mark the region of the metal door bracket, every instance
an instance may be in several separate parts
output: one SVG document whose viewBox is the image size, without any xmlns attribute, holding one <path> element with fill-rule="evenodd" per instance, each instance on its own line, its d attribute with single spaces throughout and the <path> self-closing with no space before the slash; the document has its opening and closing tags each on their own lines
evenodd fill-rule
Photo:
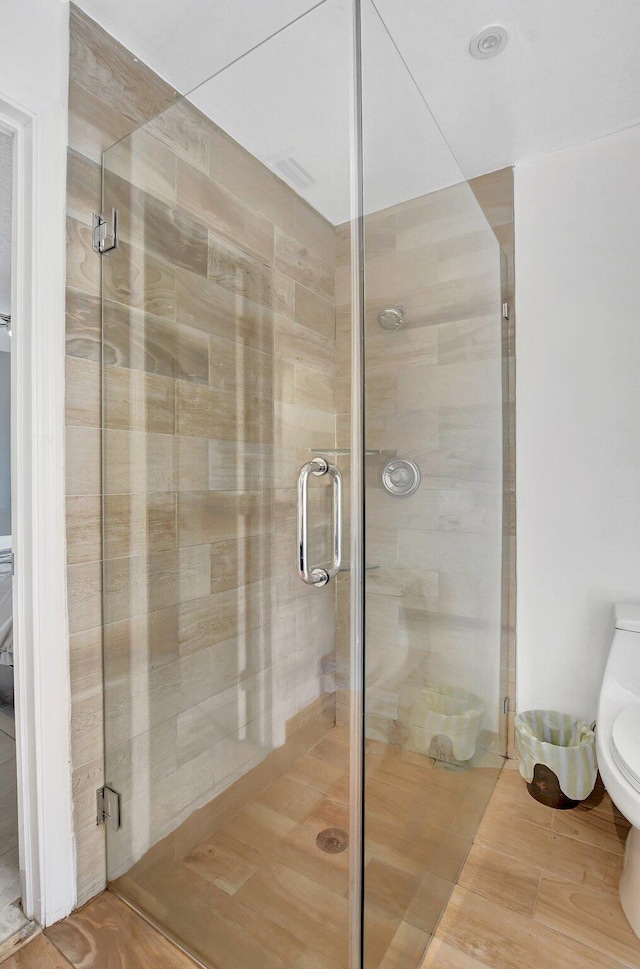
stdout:
<svg viewBox="0 0 640 969">
<path fill-rule="evenodd" d="M 119 830 L 121 821 L 120 810 L 120 795 L 109 786 L 105 786 L 97 790 L 97 824 L 100 825 L 107 823 L 113 830 Z"/>
<path fill-rule="evenodd" d="M 111 222 L 110 226 L 106 218 L 103 214 L 94 213 L 93 218 L 93 235 L 92 242 L 94 251 L 104 254 L 118 247 L 118 209 L 112 208 Z"/>
<path fill-rule="evenodd" d="M 509 320 L 510 316 L 510 308 L 508 302 L 503 302 L 502 307 L 502 315 L 504 320 Z"/>
</svg>

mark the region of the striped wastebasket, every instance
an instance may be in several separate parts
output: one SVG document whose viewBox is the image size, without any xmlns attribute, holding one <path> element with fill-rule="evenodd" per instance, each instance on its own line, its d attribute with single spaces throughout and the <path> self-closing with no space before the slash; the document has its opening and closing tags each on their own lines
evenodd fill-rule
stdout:
<svg viewBox="0 0 640 969">
<path fill-rule="evenodd" d="M 588 723 L 555 711 L 543 710 L 532 710 L 516 715 L 515 722 L 518 750 L 520 757 L 520 772 L 526 781 L 529 792 L 536 800 L 550 807 L 560 809 L 573 808 L 590 795 L 594 788 L 597 776 L 597 767 L 594 732 Z"/>
</svg>

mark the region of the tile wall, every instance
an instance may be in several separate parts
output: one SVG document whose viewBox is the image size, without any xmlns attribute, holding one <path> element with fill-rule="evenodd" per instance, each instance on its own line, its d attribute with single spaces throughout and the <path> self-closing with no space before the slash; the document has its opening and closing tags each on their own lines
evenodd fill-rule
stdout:
<svg viewBox="0 0 640 969">
<path fill-rule="evenodd" d="M 501 322 L 502 288 L 499 246 L 468 184 L 461 184 L 368 216 L 365 221 L 366 464 L 367 486 L 367 733 L 372 738 L 395 742 L 422 752 L 428 744 L 421 707 L 425 685 L 470 692 L 481 699 L 483 743 L 504 748 L 506 723 L 498 716 L 503 694 L 510 695 L 507 615 L 501 615 L 501 535 L 508 542 L 509 507 L 503 509 L 503 394 L 507 389 L 506 328 Z M 348 227 L 340 227 L 337 271 L 338 387 L 347 387 L 350 364 L 347 312 L 348 279 L 341 286 L 341 273 L 348 265 Z M 476 180 L 487 217 L 513 227 L 511 171 Z M 392 457 L 410 457 L 422 470 L 421 486 L 412 497 L 392 498 L 381 486 L 381 467 Z M 407 325 L 391 333 L 380 328 L 376 317 L 381 308 L 403 306 Z M 339 393 L 338 447 L 348 444 L 349 400 Z M 338 668 L 339 678 L 347 672 L 348 631 L 339 620 Z M 347 587 L 339 589 L 339 609 L 349 601 Z M 505 482 L 511 465 L 505 450 Z"/>
<path fill-rule="evenodd" d="M 67 433 L 69 589 L 72 636 L 73 761 L 80 900 L 88 898 L 105 884 L 104 833 L 95 827 L 95 791 L 102 781 L 102 574 L 105 561 L 105 646 L 107 779 L 121 791 L 127 823 L 110 844 L 110 875 L 118 874 L 154 842 L 284 741 L 286 721 L 334 688 L 334 589 L 308 589 L 295 576 L 295 487 L 299 468 L 316 450 L 335 448 L 335 229 L 193 107 L 180 101 L 144 129 L 135 131 L 105 156 L 104 208 L 120 211 L 121 246 L 103 257 L 105 372 L 101 410 L 100 339 L 100 258 L 90 250 L 90 215 L 100 207 L 100 153 L 145 119 L 126 110 L 131 100 L 150 117 L 175 102 L 175 95 L 75 8 L 73 12 L 69 189 Z M 314 494 L 315 547 L 322 558 L 327 528 L 327 489 L 320 486 Z M 105 519 L 104 548 L 101 539 L 101 425 L 104 429 Z"/>
<path fill-rule="evenodd" d="M 503 559 L 502 590 L 501 681 L 506 688 L 506 695 L 509 699 L 509 708 L 504 728 L 506 732 L 506 749 L 510 757 L 517 757 L 514 726 L 516 689 L 516 601 L 517 594 L 516 565 L 516 364 L 515 356 L 517 303 L 516 298 L 514 203 L 513 168 L 507 168 L 470 180 L 470 185 L 499 242 L 502 253 L 502 271 L 503 299 L 507 301 L 509 318 L 503 325 L 503 425 L 505 429 L 503 460 L 503 521 L 502 544 Z"/>
<path fill-rule="evenodd" d="M 79 904 L 105 887 L 105 831 L 95 826 L 95 791 L 103 782 L 102 570 L 101 493 L 100 259 L 91 250 L 91 222 L 93 213 L 101 208 L 100 158 L 103 150 L 176 101 L 177 94 L 72 5 L 71 9 L 67 225 L 66 448 L 68 599 L 71 661 L 73 793 Z"/>
<path fill-rule="evenodd" d="M 334 591 L 304 586 L 295 575 L 295 489 L 299 469 L 315 450 L 335 448 L 335 318 L 334 285 L 335 230 L 189 103 L 179 103 L 105 155 L 105 207 L 121 213 L 121 248 L 103 257 L 105 326 L 110 364 L 105 369 L 105 646 L 107 771 L 120 791 L 127 823 L 109 839 L 109 877 L 117 877 L 165 835 L 285 742 L 287 721 L 323 694 L 332 695 L 335 642 Z M 314 522 L 328 526 L 325 483 L 314 480 Z M 269 214 L 255 194 L 261 180 L 269 182 Z M 328 533 L 312 535 L 321 561 Z"/>
</svg>

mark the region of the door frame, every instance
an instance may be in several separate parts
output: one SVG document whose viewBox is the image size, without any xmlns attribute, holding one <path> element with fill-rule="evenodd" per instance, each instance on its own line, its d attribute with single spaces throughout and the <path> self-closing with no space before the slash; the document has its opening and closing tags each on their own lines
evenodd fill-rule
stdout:
<svg viewBox="0 0 640 969">
<path fill-rule="evenodd" d="M 64 209 L 66 170 L 66 109 L 17 84 L 13 94 L 0 90 L 0 127 L 13 138 L 12 341 L 12 400 L 11 429 L 12 465 L 12 531 L 15 566 L 13 595 L 15 651 L 14 658 L 19 847 L 24 914 L 45 927 L 67 915 L 76 903 L 76 887 L 72 807 L 69 653 L 66 582 L 65 491 L 65 359 L 64 292 L 65 266 Z"/>
</svg>

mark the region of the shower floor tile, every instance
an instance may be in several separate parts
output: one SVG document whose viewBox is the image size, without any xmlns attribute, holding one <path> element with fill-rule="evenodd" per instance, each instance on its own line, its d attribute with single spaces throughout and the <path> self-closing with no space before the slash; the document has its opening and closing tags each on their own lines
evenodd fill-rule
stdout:
<svg viewBox="0 0 640 969">
<path fill-rule="evenodd" d="M 331 727 L 296 758 L 292 765 L 186 852 L 178 850 L 179 832 L 175 835 L 176 850 L 160 862 L 151 852 L 111 887 L 214 969 L 344 969 L 348 962 L 350 851 L 323 852 L 317 840 L 324 831 L 336 832 L 339 844 L 350 833 L 350 794 L 348 729 Z M 365 969 L 416 969 L 460 869 L 499 772 L 496 766 L 463 771 L 442 769 L 431 758 L 375 741 L 366 741 Z"/>
</svg>

